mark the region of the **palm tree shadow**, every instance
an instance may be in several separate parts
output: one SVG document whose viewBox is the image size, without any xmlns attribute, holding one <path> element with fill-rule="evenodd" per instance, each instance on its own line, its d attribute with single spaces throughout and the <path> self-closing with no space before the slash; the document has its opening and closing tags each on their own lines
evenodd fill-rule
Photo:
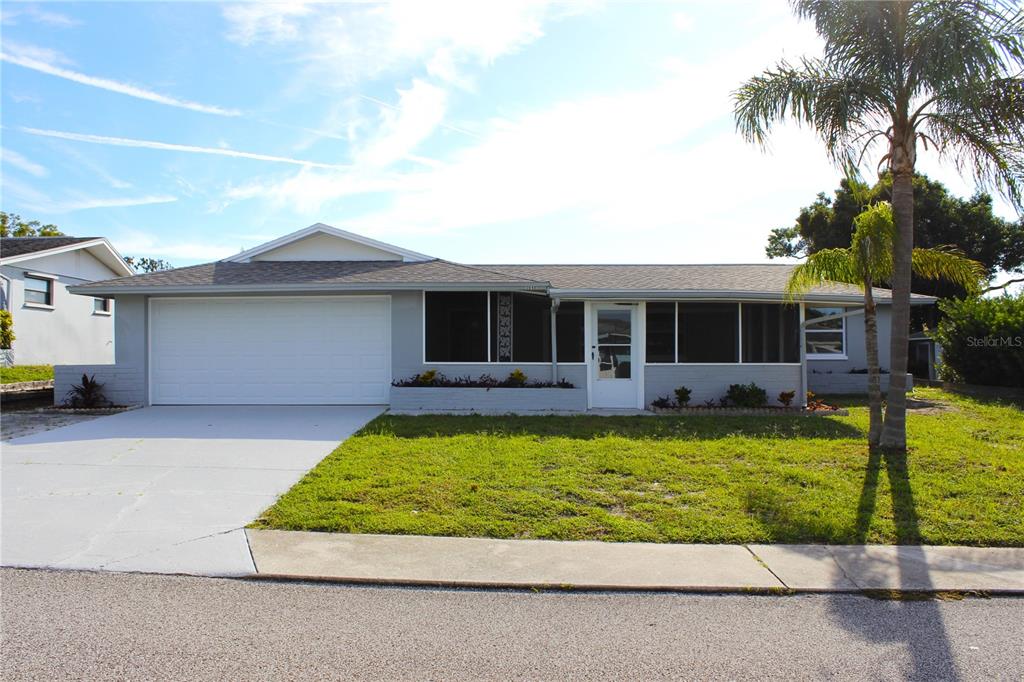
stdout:
<svg viewBox="0 0 1024 682">
<path fill-rule="evenodd" d="M 915 679 L 960 679 L 949 639 L 937 601 L 901 598 L 897 595 L 894 599 L 873 602 L 869 608 L 852 608 L 848 598 L 834 598 L 831 606 L 840 624 L 867 640 L 885 643 L 904 642 L 914 670 L 908 676 Z M 928 591 L 934 587 L 927 572 L 922 570 L 925 558 L 921 545 L 922 537 L 905 453 L 872 452 L 869 457 L 855 522 L 855 535 L 859 544 L 866 544 L 877 503 L 877 490 L 883 464 L 889 484 L 897 543 L 900 547 L 897 559 L 898 584 L 901 590 Z"/>
</svg>

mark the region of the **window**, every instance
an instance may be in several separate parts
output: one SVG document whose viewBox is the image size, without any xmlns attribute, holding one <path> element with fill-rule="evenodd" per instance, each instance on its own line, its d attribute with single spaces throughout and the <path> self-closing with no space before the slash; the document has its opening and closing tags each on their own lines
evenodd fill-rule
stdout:
<svg viewBox="0 0 1024 682">
<path fill-rule="evenodd" d="M 488 296 L 486 292 L 428 292 L 425 296 L 425 354 L 427 362 L 486 362 L 488 358 L 487 338 Z"/>
<path fill-rule="evenodd" d="M 581 363 L 585 361 L 584 323 L 584 302 L 562 302 L 559 307 L 556 316 L 557 344 L 557 359 L 559 363 Z"/>
<path fill-rule="evenodd" d="M 678 362 L 683 363 L 734 363 L 739 361 L 738 346 L 738 332 L 739 316 L 738 303 L 679 303 L 677 312 L 678 346 Z"/>
<path fill-rule="evenodd" d="M 53 280 L 29 275 L 24 276 L 25 302 L 29 304 L 53 306 Z"/>
<path fill-rule="evenodd" d="M 799 312 L 797 306 L 784 306 L 776 304 L 760 304 L 742 303 L 742 345 L 743 363 L 799 363 Z"/>
<path fill-rule="evenodd" d="M 111 309 L 110 306 L 110 299 L 100 298 L 94 298 L 93 312 L 99 314 L 110 314 Z"/>
<path fill-rule="evenodd" d="M 515 292 L 494 292 L 490 294 L 491 316 L 491 351 L 490 360 L 494 362 L 550 362 L 551 326 L 550 312 L 551 300 L 545 296 Z"/>
<path fill-rule="evenodd" d="M 676 363 L 676 303 L 650 302 L 646 306 L 646 362 L 651 363 Z"/>
<path fill-rule="evenodd" d="M 805 312 L 806 336 L 806 352 L 809 357 L 840 359 L 845 358 L 845 318 L 838 318 L 814 324 L 814 320 L 843 313 L 843 308 L 806 307 Z"/>
</svg>

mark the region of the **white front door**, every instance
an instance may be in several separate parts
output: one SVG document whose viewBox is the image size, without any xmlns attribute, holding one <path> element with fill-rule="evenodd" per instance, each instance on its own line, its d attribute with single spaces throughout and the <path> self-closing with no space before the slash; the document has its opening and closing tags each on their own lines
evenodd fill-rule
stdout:
<svg viewBox="0 0 1024 682">
<path fill-rule="evenodd" d="M 590 370 L 591 392 L 591 406 L 597 408 L 634 408 L 638 406 L 638 372 L 642 370 L 639 364 L 638 333 L 638 306 L 634 304 L 608 303 L 592 303 L 591 307 Z"/>
</svg>

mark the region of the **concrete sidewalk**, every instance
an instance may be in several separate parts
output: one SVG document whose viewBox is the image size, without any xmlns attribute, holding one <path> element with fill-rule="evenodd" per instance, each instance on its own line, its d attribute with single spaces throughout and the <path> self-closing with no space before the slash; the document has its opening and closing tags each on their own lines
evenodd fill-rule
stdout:
<svg viewBox="0 0 1024 682">
<path fill-rule="evenodd" d="M 921 547 L 917 546 L 734 545 L 694 545 L 637 543 L 572 542 L 246 530 L 258 577 L 326 580 L 369 583 L 487 587 L 563 587 L 618 590 L 858 592 L 868 590 L 896 590 L 912 592 L 975 591 L 1024 594 L 1024 548 Z"/>
</svg>

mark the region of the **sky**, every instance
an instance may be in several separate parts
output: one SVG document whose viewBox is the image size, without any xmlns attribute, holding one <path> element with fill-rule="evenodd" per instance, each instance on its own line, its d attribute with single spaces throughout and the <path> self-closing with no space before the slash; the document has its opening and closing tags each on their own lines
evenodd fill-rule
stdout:
<svg viewBox="0 0 1024 682">
<path fill-rule="evenodd" d="M 818 54 L 821 46 L 810 25 L 793 19 L 785 2 L 421 2 L 386 3 L 3 3 L 0 30 L 2 208 L 80 236 L 106 236 L 122 254 L 162 258 L 177 266 L 217 260 L 319 221 L 432 256 L 468 263 L 716 263 L 761 262 L 770 229 L 789 225 L 818 192 L 834 190 L 840 176 L 811 132 L 794 126 L 777 127 L 766 150 L 747 143 L 734 130 L 731 93 L 741 82 L 782 59 Z M 964 197 L 976 189 L 953 168 L 923 151 L 918 167 Z M 997 198 L 996 213 L 1014 219 L 1010 205 Z"/>
</svg>

